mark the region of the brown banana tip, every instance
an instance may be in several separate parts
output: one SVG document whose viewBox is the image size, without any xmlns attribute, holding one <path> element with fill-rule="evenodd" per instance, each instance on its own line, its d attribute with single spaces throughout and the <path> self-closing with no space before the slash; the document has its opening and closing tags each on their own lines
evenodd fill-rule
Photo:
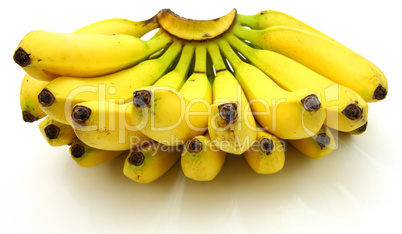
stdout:
<svg viewBox="0 0 402 234">
<path fill-rule="evenodd" d="M 366 131 L 368 123 L 367 121 L 365 124 L 364 124 L 360 127 L 355 130 L 359 133 L 362 133 Z"/>
<path fill-rule="evenodd" d="M 218 106 L 219 112 L 220 117 L 225 121 L 228 123 L 233 123 L 237 117 L 238 115 L 237 108 L 237 104 L 233 103 L 226 103 Z"/>
<path fill-rule="evenodd" d="M 193 139 L 189 141 L 186 147 L 189 152 L 192 153 L 198 153 L 202 150 L 203 144 L 202 142 L 197 139 Z"/>
<path fill-rule="evenodd" d="M 274 142 L 270 139 L 264 138 L 260 141 L 259 146 L 261 151 L 263 152 L 267 155 L 271 154 L 271 153 L 274 148 Z"/>
<path fill-rule="evenodd" d="M 53 140 L 51 139 L 55 139 L 59 136 L 60 130 L 61 132 L 60 128 L 53 124 L 49 124 L 51 125 L 46 126 L 44 130 L 47 137 L 47 138 Z"/>
<path fill-rule="evenodd" d="M 147 107 L 151 101 L 151 92 L 146 90 L 138 90 L 140 91 L 136 91 L 132 94 L 134 95 L 133 100 L 133 102 L 136 107 L 143 108 Z"/>
<path fill-rule="evenodd" d="M 50 106 L 55 102 L 55 98 L 51 91 L 50 91 L 46 88 L 44 88 L 40 93 L 38 96 L 38 100 L 40 104 L 44 107 L 46 107 Z"/>
<path fill-rule="evenodd" d="M 358 105 L 354 104 L 349 104 L 342 112 L 348 119 L 353 120 L 357 120 L 361 118 L 363 111 Z"/>
<path fill-rule="evenodd" d="M 20 47 L 15 51 L 13 58 L 14 60 L 19 66 L 24 67 L 30 64 L 31 62 L 31 60 L 29 56 L 31 54 L 28 54 L 25 50 Z"/>
<path fill-rule="evenodd" d="M 326 133 L 320 133 L 322 134 L 318 134 L 316 138 L 316 141 L 320 147 L 322 149 L 330 144 L 331 139 L 330 138 Z"/>
<path fill-rule="evenodd" d="M 321 106 L 321 104 L 319 100 L 318 99 L 317 95 L 313 94 L 311 94 L 302 99 L 301 101 L 303 105 L 304 109 L 310 112 L 319 110 Z"/>
<path fill-rule="evenodd" d="M 129 155 L 128 161 L 131 165 L 138 166 L 142 165 L 145 159 L 145 155 L 144 157 L 143 153 L 139 152 L 131 152 L 130 157 Z"/>
<path fill-rule="evenodd" d="M 23 120 L 26 122 L 30 122 L 31 123 L 36 121 L 37 120 L 39 119 L 36 117 L 28 111 L 22 111 Z"/>
<path fill-rule="evenodd" d="M 85 153 L 85 147 L 79 144 L 74 144 L 76 145 L 71 146 L 70 152 L 73 157 L 76 158 L 81 158 Z"/>
<path fill-rule="evenodd" d="M 385 89 L 381 84 L 379 85 L 378 86 L 374 92 L 373 97 L 373 98 L 377 100 L 381 100 L 385 99 L 385 98 L 387 95 L 387 89 Z"/>
<path fill-rule="evenodd" d="M 91 109 L 85 106 L 79 105 L 77 105 L 73 108 L 71 116 L 72 120 L 78 124 L 83 125 L 84 125 L 85 121 L 89 119 L 91 115 Z"/>
</svg>

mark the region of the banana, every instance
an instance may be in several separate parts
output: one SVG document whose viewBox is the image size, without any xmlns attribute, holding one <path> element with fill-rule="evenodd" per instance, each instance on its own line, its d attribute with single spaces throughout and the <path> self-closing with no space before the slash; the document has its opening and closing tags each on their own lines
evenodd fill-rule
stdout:
<svg viewBox="0 0 402 234">
<path fill-rule="evenodd" d="M 349 134 L 356 135 L 360 135 L 362 134 L 367 130 L 368 122 L 365 123 L 365 124 L 358 128 L 348 132 Z"/>
<path fill-rule="evenodd" d="M 143 87 L 151 85 L 157 81 L 160 77 L 164 75 L 176 57 L 180 52 L 182 47 L 181 42 L 176 41 L 168 47 L 161 57 L 154 59 L 144 61 L 135 66 L 109 75 L 88 79 L 69 77 L 60 77 L 53 80 L 42 90 L 38 97 L 41 109 L 54 119 L 65 124 L 69 124 L 67 120 L 70 118 L 71 111 L 73 106 L 81 102 L 101 100 L 99 101 L 113 101 L 117 102 L 120 100 L 128 101 L 133 97 L 133 90 Z"/>
<path fill-rule="evenodd" d="M 332 133 L 330 129 L 324 125 L 323 125 L 321 129 L 317 133 L 317 134 L 311 137 L 303 139 L 295 140 L 288 140 L 288 142 L 301 152 L 306 155 L 314 159 L 318 159 L 324 157 L 330 153 L 336 148 L 336 144 Z"/>
<path fill-rule="evenodd" d="M 49 144 L 50 145 L 54 147 L 66 145 L 70 144 L 77 138 L 71 126 L 60 123 L 52 119 L 48 116 L 46 118 L 41 121 L 38 125 L 40 131 L 44 138 Z"/>
<path fill-rule="evenodd" d="M 218 45 L 214 43 L 207 47 L 216 71 L 216 76 L 214 79 L 212 88 L 213 94 L 213 103 L 211 106 L 211 114 L 208 120 L 208 129 L 210 137 L 219 149 L 225 152 L 239 155 L 244 153 L 252 144 L 255 140 L 256 136 L 256 124 L 247 99 L 239 83 L 229 70 L 228 71 L 221 55 Z"/>
<path fill-rule="evenodd" d="M 41 91 L 48 83 L 48 82 L 35 79 L 30 76 L 26 74 L 23 79 L 20 88 L 20 105 L 22 113 L 23 120 L 26 122 L 33 122 L 46 116 L 46 113 L 40 108 L 38 100 L 38 95 Z"/>
<path fill-rule="evenodd" d="M 286 26 L 295 28 L 317 34 L 328 38 L 334 40 L 328 36 L 320 31 L 301 21 L 289 15 L 279 11 L 273 10 L 266 10 L 258 13 L 254 15 L 248 15 L 238 14 L 237 17 L 236 22 L 244 26 L 249 27 L 253 29 L 265 29 L 270 27 L 279 26 Z"/>
<path fill-rule="evenodd" d="M 139 131 L 133 124 L 131 120 L 131 114 L 133 106 L 131 103 L 120 103 L 100 101 L 89 101 L 87 102 L 80 103 L 74 106 L 71 115 L 71 125 L 79 139 L 87 145 L 94 148 L 112 151 L 121 151 L 128 150 L 141 145 L 145 142 L 150 142 L 151 140 Z"/>
<path fill-rule="evenodd" d="M 161 28 L 166 31 L 171 35 L 178 38 L 191 41 L 201 41 L 210 40 L 219 36 L 223 34 L 229 30 L 235 22 L 236 17 L 237 13 L 236 9 L 234 9 L 226 15 L 222 17 L 212 20 L 192 20 L 181 17 L 174 13 L 169 9 L 162 9 L 157 15 L 157 20 Z"/>
<path fill-rule="evenodd" d="M 125 153 L 125 151 L 107 151 L 90 147 L 88 146 L 77 138 L 72 143 L 69 148 L 70 154 L 72 158 L 79 166 L 84 167 L 90 167 L 94 166 L 110 161 L 115 158 Z"/>
<path fill-rule="evenodd" d="M 195 56 L 195 69 L 179 91 L 172 88 L 166 87 L 151 86 L 134 91 L 133 105 L 132 120 L 136 127 L 146 135 L 154 140 L 167 145 L 180 145 L 198 135 L 202 135 L 207 129 L 210 106 L 212 99 L 212 94 L 211 85 L 206 74 L 206 61 L 207 49 L 201 43 L 196 47 Z"/>
<path fill-rule="evenodd" d="M 257 135 L 256 140 L 253 144 L 244 154 L 245 159 L 249 165 L 256 173 L 261 174 L 272 174 L 277 172 L 283 169 L 285 161 L 285 148 L 281 140 L 275 136 L 264 130 L 263 128 L 259 127 L 257 130 Z"/>
<path fill-rule="evenodd" d="M 306 88 L 311 88 L 319 97 L 322 105 L 326 111 L 326 117 L 325 124 L 334 129 L 347 132 L 361 126 L 367 121 L 368 111 L 368 104 L 361 96 L 351 89 L 336 83 L 287 57 L 272 51 L 252 49 L 233 36 L 229 39 L 232 44 L 237 46 L 244 56 L 248 58 L 250 62 L 260 69 L 277 83 L 281 87 L 289 91 L 295 91 Z"/>
<path fill-rule="evenodd" d="M 286 56 L 300 63 L 333 81 L 349 88 L 355 91 L 367 102 L 373 102 L 381 100 L 386 97 L 388 90 L 388 84 L 384 74 L 379 68 L 365 58 L 342 45 L 322 36 L 309 32 L 294 28 L 283 26 L 278 26 L 272 27 L 262 30 L 253 30 L 244 28 L 239 25 L 235 25 L 232 32 L 239 37 L 250 41 L 263 49 L 270 50 Z"/>
<path fill-rule="evenodd" d="M 58 33 L 40 30 L 36 30 L 29 33 L 23 37 L 14 54 L 14 61 L 23 68 L 23 70 L 33 77 L 37 79 L 49 81 L 57 77 L 63 76 L 82 77 L 95 77 L 109 74 L 132 66 L 145 59 L 152 54 L 163 48 L 172 41 L 171 37 L 164 33 L 155 38 L 148 41 L 144 41 L 130 35 L 119 34 L 117 35 L 93 34 Z"/>
<path fill-rule="evenodd" d="M 135 37 L 140 38 L 147 33 L 157 28 L 158 28 L 158 24 L 156 20 L 156 16 L 144 21 L 134 21 L 126 19 L 120 18 L 114 18 L 102 20 L 93 23 L 83 27 L 75 31 L 74 33 L 91 34 L 121 34 L 130 35 Z"/>
<path fill-rule="evenodd" d="M 326 117 L 324 108 L 322 108 L 317 96 L 315 95 L 313 90 L 308 88 L 290 92 L 283 89 L 274 82 L 264 73 L 259 69 L 254 66 L 247 63 L 243 62 L 233 50 L 227 41 L 222 40 L 219 44 L 221 49 L 234 69 L 234 74 L 242 87 L 249 101 L 252 110 L 257 122 L 270 132 L 283 139 L 299 139 L 308 137 L 314 135 L 321 127 Z M 234 43 L 233 46 L 242 52 L 245 49 L 238 43 Z M 233 41 L 228 36 L 228 40 Z"/>
<path fill-rule="evenodd" d="M 208 132 L 204 135 L 197 136 L 186 142 L 186 143 L 181 155 L 181 162 L 182 170 L 185 176 L 193 180 L 200 181 L 210 181 L 214 179 L 218 174 L 221 170 L 225 161 L 226 156 L 226 152 L 222 151 L 214 146 L 213 142 L 209 136 Z"/>
<path fill-rule="evenodd" d="M 140 147 L 129 152 L 125 161 L 123 171 L 124 175 L 133 180 L 139 183 L 146 184 L 150 183 L 159 178 L 169 170 L 179 158 L 182 150 L 181 146 L 178 147 L 174 146 L 168 146 L 155 142 L 151 142 L 151 143 Z"/>
</svg>

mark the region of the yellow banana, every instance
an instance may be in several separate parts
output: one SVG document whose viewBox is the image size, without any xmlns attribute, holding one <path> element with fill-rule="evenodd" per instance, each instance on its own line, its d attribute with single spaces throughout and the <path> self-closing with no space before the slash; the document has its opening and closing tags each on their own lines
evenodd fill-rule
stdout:
<svg viewBox="0 0 402 234">
<path fill-rule="evenodd" d="M 30 75 L 35 78 L 48 81 L 60 76 L 87 77 L 93 77 L 105 75 L 130 67 L 145 59 L 171 42 L 172 38 L 165 33 L 163 33 L 157 37 L 148 41 L 144 41 L 130 35 L 119 34 L 117 35 L 59 33 L 37 30 L 29 33 L 23 37 L 14 54 L 14 61 L 19 65 Z"/>
<path fill-rule="evenodd" d="M 168 146 L 155 142 L 150 143 L 139 148 L 129 152 L 124 165 L 123 171 L 124 175 L 133 180 L 139 183 L 148 184 L 159 178 L 169 170 L 179 158 L 182 150 L 182 146 Z"/>
<path fill-rule="evenodd" d="M 253 144 L 244 154 L 245 159 L 249 165 L 256 173 L 261 174 L 272 174 L 277 172 L 283 169 L 285 161 L 285 148 L 281 140 L 275 136 L 266 131 L 262 128 L 258 128 L 256 140 Z"/>
<path fill-rule="evenodd" d="M 290 92 L 283 89 L 274 82 L 264 73 L 259 69 L 241 60 L 231 47 L 228 42 L 222 40 L 219 44 L 221 49 L 234 69 L 235 76 L 241 85 L 250 103 L 251 108 L 256 119 L 259 123 L 270 132 L 283 139 L 296 139 L 305 138 L 314 135 L 321 127 L 326 117 L 324 108 L 322 108 L 317 96 L 315 95 L 313 90 L 308 88 Z M 243 48 L 239 47 L 239 43 L 234 43 L 233 46 L 242 52 Z"/>
<path fill-rule="evenodd" d="M 348 132 L 349 134 L 356 135 L 360 135 L 362 134 L 367 130 L 368 122 L 365 123 L 365 124 L 358 128 Z"/>
<path fill-rule="evenodd" d="M 179 145 L 183 144 L 190 139 L 198 135 L 202 135 L 207 130 L 208 122 L 209 110 L 212 98 L 211 85 L 206 74 L 206 59 L 207 51 L 206 47 L 201 45 L 196 47 L 195 70 L 181 88 L 179 92 L 177 90 L 167 87 L 162 87 L 152 86 L 141 89 L 135 91 L 133 100 L 134 106 L 132 116 L 133 122 L 141 132 L 154 140 L 167 145 Z"/>
<path fill-rule="evenodd" d="M 22 113 L 23 120 L 26 122 L 33 122 L 46 116 L 46 114 L 40 107 L 38 100 L 38 95 L 41 91 L 48 83 L 48 82 L 35 79 L 27 74 L 23 78 L 20 89 L 20 105 Z"/>
<path fill-rule="evenodd" d="M 139 88 L 151 85 L 164 75 L 177 55 L 180 53 L 182 46 L 180 42 L 175 41 L 165 52 L 162 56 L 156 59 L 146 60 L 135 66 L 109 75 L 88 79 L 69 77 L 60 77 L 53 80 L 42 90 L 38 97 L 41 109 L 54 119 L 60 122 L 67 124 L 73 106 L 81 102 L 101 100 L 99 101 L 113 101 L 117 102 L 121 100 L 127 101 L 133 97 L 133 91 Z"/>
<path fill-rule="evenodd" d="M 226 67 L 217 44 L 212 44 L 207 48 L 212 59 L 216 72 L 216 77 L 214 78 L 212 90 L 213 90 L 213 103 L 211 106 L 211 114 L 208 120 L 208 129 L 210 137 L 219 149 L 226 152 L 239 155 L 244 153 L 252 144 L 255 140 L 256 136 L 256 124 L 247 99 L 239 83 L 230 71 Z"/>
<path fill-rule="evenodd" d="M 308 138 L 295 140 L 288 140 L 288 142 L 301 152 L 306 155 L 314 159 L 318 159 L 324 157 L 330 153 L 336 148 L 336 144 L 332 133 L 330 129 L 324 125 L 319 131 L 318 131 L 316 135 Z"/>
<path fill-rule="evenodd" d="M 241 38 L 248 40 L 262 48 L 276 52 L 286 56 L 302 64 L 333 81 L 349 88 L 357 92 L 362 98 L 368 102 L 373 102 L 381 100 L 386 97 L 388 90 L 388 85 L 384 74 L 378 67 L 363 57 L 344 46 L 325 37 L 312 33 L 298 29 L 284 26 L 278 26 L 272 27 L 262 30 L 252 30 L 244 28 L 239 25 L 234 25 L 233 32 Z"/>
<path fill-rule="evenodd" d="M 319 97 L 322 105 L 326 111 L 326 119 L 325 124 L 330 127 L 340 131 L 350 131 L 361 126 L 366 122 L 368 114 L 368 104 L 361 96 L 351 89 L 336 83 L 287 57 L 272 51 L 252 49 L 233 36 L 229 39 L 232 44 L 237 46 L 248 60 L 275 81 L 281 87 L 289 91 L 295 91 L 306 88 L 311 88 Z"/>
<path fill-rule="evenodd" d="M 50 145 L 54 147 L 66 145 L 70 144 L 77 138 L 71 126 L 60 123 L 52 119 L 48 116 L 40 122 L 38 126 L 40 130 L 40 131 L 44 138 L 49 144 Z"/>
<path fill-rule="evenodd" d="M 210 181 L 214 179 L 218 174 L 221 170 L 225 161 L 226 156 L 226 152 L 222 151 L 213 145 L 212 141 L 207 131 L 205 135 L 196 136 L 187 142 L 186 143 L 181 156 L 181 164 L 184 175 L 189 178 L 193 180 L 200 181 Z"/>
<path fill-rule="evenodd" d="M 125 153 L 125 151 L 107 151 L 90 147 L 91 146 L 88 146 L 77 138 L 72 143 L 69 148 L 70 154 L 72 158 L 79 166 L 86 167 L 90 167 L 105 163 Z"/>
<path fill-rule="evenodd" d="M 139 131 L 133 124 L 131 120 L 131 114 L 133 106 L 131 103 L 125 103 L 116 104 L 115 102 L 95 101 L 89 101 L 75 105 L 71 114 L 71 125 L 79 139 L 87 145 L 94 148 L 112 151 L 119 151 L 128 150 L 141 145 L 145 142 L 150 142 L 151 140 Z"/>
<path fill-rule="evenodd" d="M 155 17 L 150 18 L 150 19 L 142 21 L 134 21 L 126 19 L 120 18 L 114 18 L 102 20 L 93 23 L 83 27 L 80 29 L 75 31 L 74 33 L 93 34 L 123 34 L 130 35 L 135 37 L 140 38 L 147 33 L 159 27 Z"/>
</svg>

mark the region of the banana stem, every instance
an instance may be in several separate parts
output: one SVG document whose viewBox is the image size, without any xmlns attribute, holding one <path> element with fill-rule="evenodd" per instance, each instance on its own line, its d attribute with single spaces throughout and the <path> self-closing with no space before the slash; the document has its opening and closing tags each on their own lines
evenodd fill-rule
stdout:
<svg viewBox="0 0 402 234">
<path fill-rule="evenodd" d="M 225 56 L 229 61 L 230 63 L 234 68 L 236 71 L 236 67 L 242 63 L 244 63 L 243 62 L 238 55 L 234 52 L 232 48 L 227 41 L 222 41 L 219 45 L 220 48 Z M 236 48 L 237 49 L 242 46 L 236 44 L 240 44 L 235 42 L 234 44 Z M 242 42 L 239 40 L 240 43 L 244 43 Z M 231 38 L 228 39 L 231 40 Z M 246 47 L 246 45 L 243 46 Z M 250 54 L 249 52 L 248 54 Z"/>
<path fill-rule="evenodd" d="M 262 34 L 258 33 L 262 30 L 256 30 L 244 28 L 244 27 L 238 24 L 235 24 L 233 27 L 232 32 L 238 37 L 242 39 L 246 39 L 250 41 L 257 41 L 261 40 L 260 35 Z"/>
<path fill-rule="evenodd" d="M 226 66 L 223 60 L 222 55 L 219 48 L 217 44 L 213 43 L 215 44 L 211 44 L 208 48 L 208 51 L 211 57 L 213 65 L 214 65 L 216 73 L 217 73 L 220 71 L 228 70 L 226 68 Z"/>
<path fill-rule="evenodd" d="M 196 53 L 195 51 L 196 56 L 195 61 L 195 67 L 194 72 L 197 73 L 206 73 L 207 67 L 206 61 L 207 59 L 207 50 L 205 46 L 199 46 L 197 47 L 196 48 Z"/>
<path fill-rule="evenodd" d="M 156 33 L 161 35 L 158 35 L 148 41 L 145 41 L 146 44 L 150 54 L 154 53 L 162 49 L 172 42 L 173 39 L 168 34 L 161 32 L 163 33 L 159 33 L 159 31 Z"/>
</svg>

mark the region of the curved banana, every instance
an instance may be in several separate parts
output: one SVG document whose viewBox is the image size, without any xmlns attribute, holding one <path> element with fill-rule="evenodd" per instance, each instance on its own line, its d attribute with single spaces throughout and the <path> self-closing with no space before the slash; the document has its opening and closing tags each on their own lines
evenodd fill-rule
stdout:
<svg viewBox="0 0 402 234">
<path fill-rule="evenodd" d="M 182 170 L 185 176 L 193 180 L 200 181 L 210 181 L 214 179 L 218 174 L 221 170 L 225 161 L 226 156 L 226 152 L 222 151 L 213 145 L 213 141 L 209 136 L 208 132 L 204 135 L 197 136 L 186 142 L 186 143 L 181 155 L 181 164 Z"/>
<path fill-rule="evenodd" d="M 198 135 L 202 135 L 207 130 L 208 122 L 209 110 L 212 99 L 211 85 L 206 74 L 206 59 L 207 51 L 206 47 L 201 45 L 196 47 L 195 70 L 180 89 L 180 91 L 167 87 L 152 86 L 141 89 L 135 90 L 133 100 L 134 106 L 132 114 L 132 119 L 137 128 L 146 135 L 154 140 L 167 145 L 180 145 Z"/>
<path fill-rule="evenodd" d="M 66 145 L 70 144 L 77 138 L 71 126 L 63 124 L 54 120 L 48 116 L 46 118 L 41 121 L 38 125 L 40 131 L 45 140 L 52 146 L 54 147 Z"/>
<path fill-rule="evenodd" d="M 219 44 L 221 49 L 234 69 L 235 76 L 241 85 L 249 101 L 251 108 L 256 119 L 260 124 L 270 132 L 283 139 L 296 139 L 305 138 L 315 134 L 321 127 L 324 122 L 326 116 L 325 111 L 312 89 L 303 89 L 292 92 L 289 92 L 281 88 L 259 69 L 241 60 L 231 47 L 228 42 L 222 40 Z M 234 47 L 242 52 L 243 48 L 238 46 L 235 42 Z"/>
<path fill-rule="evenodd" d="M 28 74 L 37 79 L 48 81 L 61 76 L 84 77 L 93 77 L 105 75 L 130 67 L 138 63 L 157 51 L 161 50 L 172 41 L 171 37 L 164 33 L 155 38 L 148 41 L 141 40 L 133 36 L 121 34 L 116 35 L 94 34 L 59 33 L 37 30 L 29 33 L 23 37 L 14 54 L 14 61 L 24 69 Z"/>
<path fill-rule="evenodd" d="M 256 124 L 247 99 L 239 83 L 229 70 L 228 71 L 222 57 L 219 48 L 217 44 L 212 44 L 207 48 L 212 59 L 216 72 L 216 76 L 214 79 L 212 88 L 213 94 L 213 103 L 211 106 L 211 114 L 208 120 L 208 129 L 210 137 L 219 149 L 225 152 L 239 155 L 244 153 L 253 143 L 256 137 Z"/>
<path fill-rule="evenodd" d="M 117 104 L 113 102 L 97 101 L 89 101 L 87 102 L 80 103 L 74 106 L 71 115 L 71 125 L 79 139 L 87 145 L 94 148 L 112 151 L 120 151 L 129 150 L 151 141 L 152 140 L 140 132 L 134 125 L 131 120 L 131 116 L 133 105 L 130 103 L 123 103 Z"/>
<path fill-rule="evenodd" d="M 172 146 L 168 146 L 155 142 L 151 143 L 140 147 L 140 148 L 130 151 L 127 156 L 124 166 L 123 171 L 124 175 L 133 180 L 139 183 L 148 184 L 159 178 L 169 170 L 180 157 L 182 151 L 182 147 Z"/>
<path fill-rule="evenodd" d="M 55 120 L 67 124 L 73 106 L 81 102 L 100 100 L 101 101 L 112 101 L 117 103 L 122 100 L 125 102 L 133 97 L 133 90 L 143 87 L 151 85 L 157 81 L 160 77 L 164 75 L 174 60 L 180 52 L 182 47 L 181 42 L 175 41 L 165 52 L 162 56 L 156 59 L 146 60 L 135 66 L 109 75 L 88 79 L 69 77 L 60 77 L 53 80 L 42 90 L 38 97 L 41 109 Z"/>
<path fill-rule="evenodd" d="M 239 25 L 235 25 L 233 31 L 238 37 L 248 40 L 262 48 L 276 52 L 286 56 L 302 64 L 333 81 L 349 88 L 357 92 L 362 98 L 368 102 L 373 102 L 381 100 L 386 97 L 388 90 L 388 84 L 384 74 L 379 68 L 365 58 L 344 46 L 329 39 L 315 34 L 294 28 L 283 26 L 277 26 L 268 28 L 264 30 L 253 30 L 244 28 Z"/>
<path fill-rule="evenodd" d="M 281 140 L 275 136 L 266 131 L 262 128 L 258 128 L 256 140 L 253 144 L 244 154 L 245 159 L 249 165 L 256 173 L 261 174 L 272 174 L 277 172 L 283 169 L 285 161 L 285 148 Z"/>
<path fill-rule="evenodd" d="M 35 79 L 27 74 L 23 78 L 20 88 L 20 105 L 22 113 L 23 120 L 26 122 L 33 122 L 46 116 L 46 114 L 40 107 L 38 100 L 38 95 L 41 91 L 48 83 L 48 82 Z"/>
<path fill-rule="evenodd" d="M 88 146 L 77 138 L 72 143 L 69 148 L 70 154 L 72 158 L 79 166 L 84 167 L 90 167 L 105 163 L 125 153 L 127 151 L 109 151 L 98 149 Z"/>
<path fill-rule="evenodd" d="M 314 159 L 318 159 L 324 157 L 333 151 L 336 147 L 335 140 L 332 133 L 330 129 L 324 125 L 319 131 L 318 131 L 316 135 L 308 138 L 295 140 L 288 140 L 288 142 L 301 152 L 306 155 Z"/>
<path fill-rule="evenodd" d="M 121 34 L 130 35 L 135 37 L 140 38 L 147 33 L 155 29 L 159 26 L 156 20 L 156 16 L 144 21 L 134 21 L 126 19 L 120 18 L 112 18 L 98 21 L 83 27 L 73 33 L 94 34 Z"/>
<path fill-rule="evenodd" d="M 334 129 L 347 132 L 361 126 L 367 121 L 368 113 L 368 104 L 361 96 L 351 89 L 336 83 L 287 57 L 272 51 L 252 49 L 234 36 L 229 38 L 230 42 L 242 52 L 245 57 L 253 64 L 260 69 L 277 83 L 281 87 L 289 91 L 295 91 L 306 88 L 311 88 L 319 97 L 322 105 L 326 111 L 326 117 L 325 124 Z"/>
</svg>

